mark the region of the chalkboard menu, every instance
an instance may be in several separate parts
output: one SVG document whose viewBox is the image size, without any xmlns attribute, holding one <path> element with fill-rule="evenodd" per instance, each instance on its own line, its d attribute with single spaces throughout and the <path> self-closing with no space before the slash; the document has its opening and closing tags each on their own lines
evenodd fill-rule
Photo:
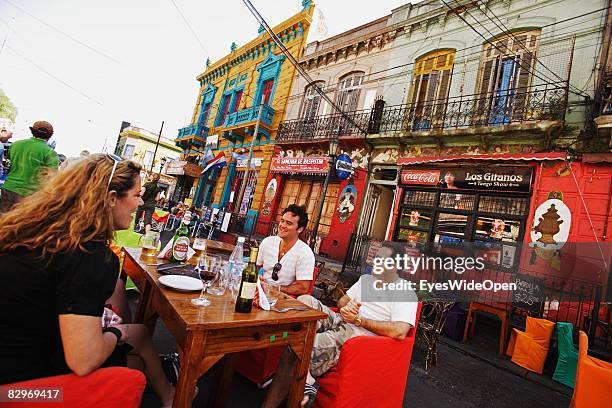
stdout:
<svg viewBox="0 0 612 408">
<path fill-rule="evenodd" d="M 517 286 L 512 295 L 513 306 L 531 312 L 538 314 L 541 312 L 544 299 L 544 280 L 530 275 L 516 274 L 514 277 L 514 282 Z"/>
</svg>

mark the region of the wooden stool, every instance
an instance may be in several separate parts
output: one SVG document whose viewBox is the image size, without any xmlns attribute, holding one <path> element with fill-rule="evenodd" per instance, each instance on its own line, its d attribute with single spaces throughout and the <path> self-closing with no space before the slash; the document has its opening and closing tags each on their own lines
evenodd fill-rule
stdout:
<svg viewBox="0 0 612 408">
<path fill-rule="evenodd" d="M 469 337 L 473 336 L 474 329 L 476 324 L 476 316 L 475 312 L 481 311 L 495 315 L 501 320 L 501 327 L 499 345 L 499 354 L 502 355 L 504 354 L 506 334 L 508 326 L 508 315 L 507 310 L 485 304 L 475 302 L 471 302 L 469 309 L 467 319 L 464 331 L 463 342 L 466 343 L 468 339 L 468 329 L 469 331 Z M 473 319 L 470 330 L 470 322 L 473 313 Z"/>
</svg>

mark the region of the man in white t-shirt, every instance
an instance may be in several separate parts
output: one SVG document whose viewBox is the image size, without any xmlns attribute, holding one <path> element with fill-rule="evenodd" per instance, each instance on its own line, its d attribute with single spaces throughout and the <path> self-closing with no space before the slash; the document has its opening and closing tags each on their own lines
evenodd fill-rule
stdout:
<svg viewBox="0 0 612 408">
<path fill-rule="evenodd" d="M 274 282 L 281 285 L 281 290 L 289 295 L 298 296 L 308 293 L 313 277 L 315 262 L 314 254 L 308 245 L 299 239 L 300 234 L 308 224 L 308 216 L 304 207 L 292 204 L 283 211 L 278 230 L 278 235 L 265 238 L 260 244 L 257 262 L 257 267 L 263 267 L 264 271 L 263 279 L 268 282 Z"/>
<path fill-rule="evenodd" d="M 337 303 L 339 313 L 333 311 L 312 296 L 306 295 L 298 297 L 300 301 L 327 314 L 327 319 L 318 321 L 311 357 L 310 370 L 306 381 L 305 394 L 302 406 L 310 405 L 316 396 L 315 377 L 319 377 L 337 364 L 342 345 L 352 337 L 367 335 L 371 336 L 378 335 L 403 340 L 415 325 L 418 300 L 414 291 L 408 289 L 380 291 L 375 288 L 381 288 L 381 283 L 399 283 L 403 282 L 397 273 L 397 268 L 385 265 L 383 272 L 374 276 L 364 275 L 357 281 Z M 282 393 L 282 389 L 288 390 L 288 385 L 283 383 L 282 373 L 290 373 L 297 360 L 289 353 L 284 353 L 274 380 L 263 407 L 273 407 L 286 396 Z M 384 244 L 377 252 L 376 258 L 392 258 L 397 254 L 393 248 Z"/>
</svg>

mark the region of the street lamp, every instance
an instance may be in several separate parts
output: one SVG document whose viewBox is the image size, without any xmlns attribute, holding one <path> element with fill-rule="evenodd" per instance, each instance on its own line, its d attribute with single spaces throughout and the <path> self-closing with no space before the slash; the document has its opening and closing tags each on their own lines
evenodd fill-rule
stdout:
<svg viewBox="0 0 612 408">
<path fill-rule="evenodd" d="M 332 173 L 335 167 L 335 163 L 339 147 L 339 141 L 337 137 L 330 140 L 328 154 L 330 158 L 328 171 L 325 179 L 320 200 L 318 209 L 313 228 L 310 245 L 313 250 L 314 251 L 321 216 L 322 214 L 328 186 Z"/>
</svg>

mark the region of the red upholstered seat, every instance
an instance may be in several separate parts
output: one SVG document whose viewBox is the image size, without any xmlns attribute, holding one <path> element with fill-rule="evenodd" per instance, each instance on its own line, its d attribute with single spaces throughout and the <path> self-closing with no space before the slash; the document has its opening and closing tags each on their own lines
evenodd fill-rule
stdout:
<svg viewBox="0 0 612 408">
<path fill-rule="evenodd" d="M 30 380 L 9 385 L 15 388 L 48 387 L 63 387 L 63 403 L 51 402 L 29 402 L 1 403 L 2 407 L 22 408 L 26 407 L 59 407 L 70 408 L 93 407 L 116 408 L 135 408 L 139 407 L 146 383 L 145 375 L 139 371 L 123 367 L 100 368 L 87 376 L 81 377 L 74 374 L 69 374 Z"/>
<path fill-rule="evenodd" d="M 416 327 L 411 329 L 406 339 L 400 341 L 381 336 L 361 336 L 350 339 L 342 347 L 338 365 L 317 380 L 320 386 L 315 403 L 315 407 L 328 408 L 344 408 L 376 406 L 378 408 L 396 408 L 402 406 L 416 332 Z M 421 306 L 419 302 L 415 324 L 417 327 Z"/>
<path fill-rule="evenodd" d="M 236 370 L 251 381 L 258 384 L 267 380 L 274 375 L 279 364 L 282 352 L 284 346 L 248 351 L 240 353 Z M 313 278 L 307 293 L 312 294 L 314 286 L 318 273 L 318 268 L 314 267 Z"/>
</svg>

